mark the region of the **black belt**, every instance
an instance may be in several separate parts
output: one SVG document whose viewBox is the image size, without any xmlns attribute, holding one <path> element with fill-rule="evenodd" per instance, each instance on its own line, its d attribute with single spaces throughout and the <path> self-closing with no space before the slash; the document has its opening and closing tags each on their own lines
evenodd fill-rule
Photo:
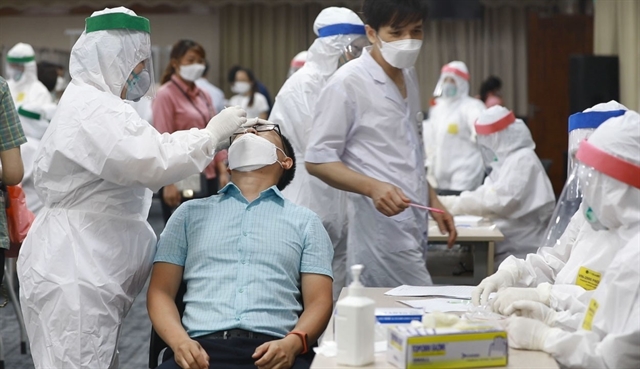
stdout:
<svg viewBox="0 0 640 369">
<path fill-rule="evenodd" d="M 209 334 L 204 336 L 197 337 L 195 338 L 202 339 L 222 339 L 245 338 L 251 339 L 270 340 L 274 340 L 279 338 L 273 336 L 249 331 L 241 329 L 232 329 L 230 330 L 220 331 Z"/>
</svg>

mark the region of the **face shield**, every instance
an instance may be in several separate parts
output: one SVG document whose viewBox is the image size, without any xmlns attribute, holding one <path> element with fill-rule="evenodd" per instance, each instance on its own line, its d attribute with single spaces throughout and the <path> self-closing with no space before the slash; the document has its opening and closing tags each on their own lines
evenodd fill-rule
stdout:
<svg viewBox="0 0 640 369">
<path fill-rule="evenodd" d="M 338 68 L 352 60 L 356 59 L 360 57 L 364 48 L 371 45 L 371 44 L 366 36 L 358 35 L 347 35 L 349 42 L 343 49 L 342 53 L 338 61 Z"/>
<path fill-rule="evenodd" d="M 152 59 L 150 58 L 139 63 L 131 72 L 123 88 L 122 98 L 136 102 L 143 98 L 154 99 L 156 92 L 156 87 L 154 77 L 154 71 Z"/>
<path fill-rule="evenodd" d="M 115 12 L 93 16 L 86 19 L 86 28 L 84 32 L 88 35 L 100 31 L 117 31 L 112 33 L 100 35 L 93 41 L 108 43 L 113 48 L 120 47 L 116 56 L 118 60 L 112 63 L 113 67 L 104 71 L 104 80 L 114 94 L 118 94 L 122 99 L 137 101 L 144 97 L 154 98 L 156 92 L 155 73 L 152 58 L 150 38 L 150 23 L 146 18 L 124 13 Z M 123 66 L 131 68 L 127 71 L 123 70 Z M 114 38 L 121 42 L 114 43 Z"/>
<path fill-rule="evenodd" d="M 468 94 L 468 86 L 469 74 L 461 70 L 452 67 L 446 64 L 441 71 L 441 75 L 433 93 L 434 97 L 449 99 L 451 99 Z"/>
</svg>

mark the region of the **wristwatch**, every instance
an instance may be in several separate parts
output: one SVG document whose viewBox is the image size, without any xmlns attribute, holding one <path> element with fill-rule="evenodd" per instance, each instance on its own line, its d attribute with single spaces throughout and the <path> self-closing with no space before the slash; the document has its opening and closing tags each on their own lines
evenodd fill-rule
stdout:
<svg viewBox="0 0 640 369">
<path fill-rule="evenodd" d="M 302 352 L 299 354 L 306 354 L 308 351 L 308 336 L 305 332 L 299 331 L 290 331 L 286 336 L 292 335 L 296 335 L 297 336 L 302 340 L 303 348 Z"/>
</svg>

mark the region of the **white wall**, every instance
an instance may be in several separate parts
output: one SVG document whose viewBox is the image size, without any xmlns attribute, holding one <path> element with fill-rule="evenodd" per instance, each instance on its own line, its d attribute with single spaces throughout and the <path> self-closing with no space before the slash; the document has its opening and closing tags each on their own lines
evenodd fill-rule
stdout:
<svg viewBox="0 0 640 369">
<path fill-rule="evenodd" d="M 152 44 L 162 47 L 169 47 L 177 41 L 184 38 L 191 39 L 201 44 L 205 49 L 211 68 L 209 79 L 215 84 L 219 84 L 223 76 L 219 76 L 219 50 L 220 46 L 219 15 L 217 11 L 213 10 L 208 14 L 198 15 L 182 14 L 160 15 L 148 15 L 151 25 L 151 38 Z M 30 43 L 35 49 L 48 48 L 69 51 L 75 41 L 65 34 L 66 29 L 83 29 L 85 18 L 91 14 L 84 16 L 30 16 L 0 17 L 0 49 L 4 46 L 4 53 L 18 42 Z M 162 60 L 162 65 L 155 65 L 156 69 L 163 70 L 166 66 L 166 60 Z"/>
</svg>

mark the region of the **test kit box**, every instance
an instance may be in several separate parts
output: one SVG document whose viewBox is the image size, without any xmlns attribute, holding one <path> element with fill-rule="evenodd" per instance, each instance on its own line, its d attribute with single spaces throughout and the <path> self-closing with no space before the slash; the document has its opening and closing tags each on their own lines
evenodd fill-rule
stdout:
<svg viewBox="0 0 640 369">
<path fill-rule="evenodd" d="M 506 332 L 500 328 L 484 325 L 478 325 L 474 328 L 469 330 L 463 330 L 452 328 L 415 328 L 408 326 L 396 326 L 389 329 L 388 340 L 387 361 L 396 367 L 402 369 L 445 368 L 466 368 L 506 366 L 508 362 L 508 344 Z"/>
</svg>

